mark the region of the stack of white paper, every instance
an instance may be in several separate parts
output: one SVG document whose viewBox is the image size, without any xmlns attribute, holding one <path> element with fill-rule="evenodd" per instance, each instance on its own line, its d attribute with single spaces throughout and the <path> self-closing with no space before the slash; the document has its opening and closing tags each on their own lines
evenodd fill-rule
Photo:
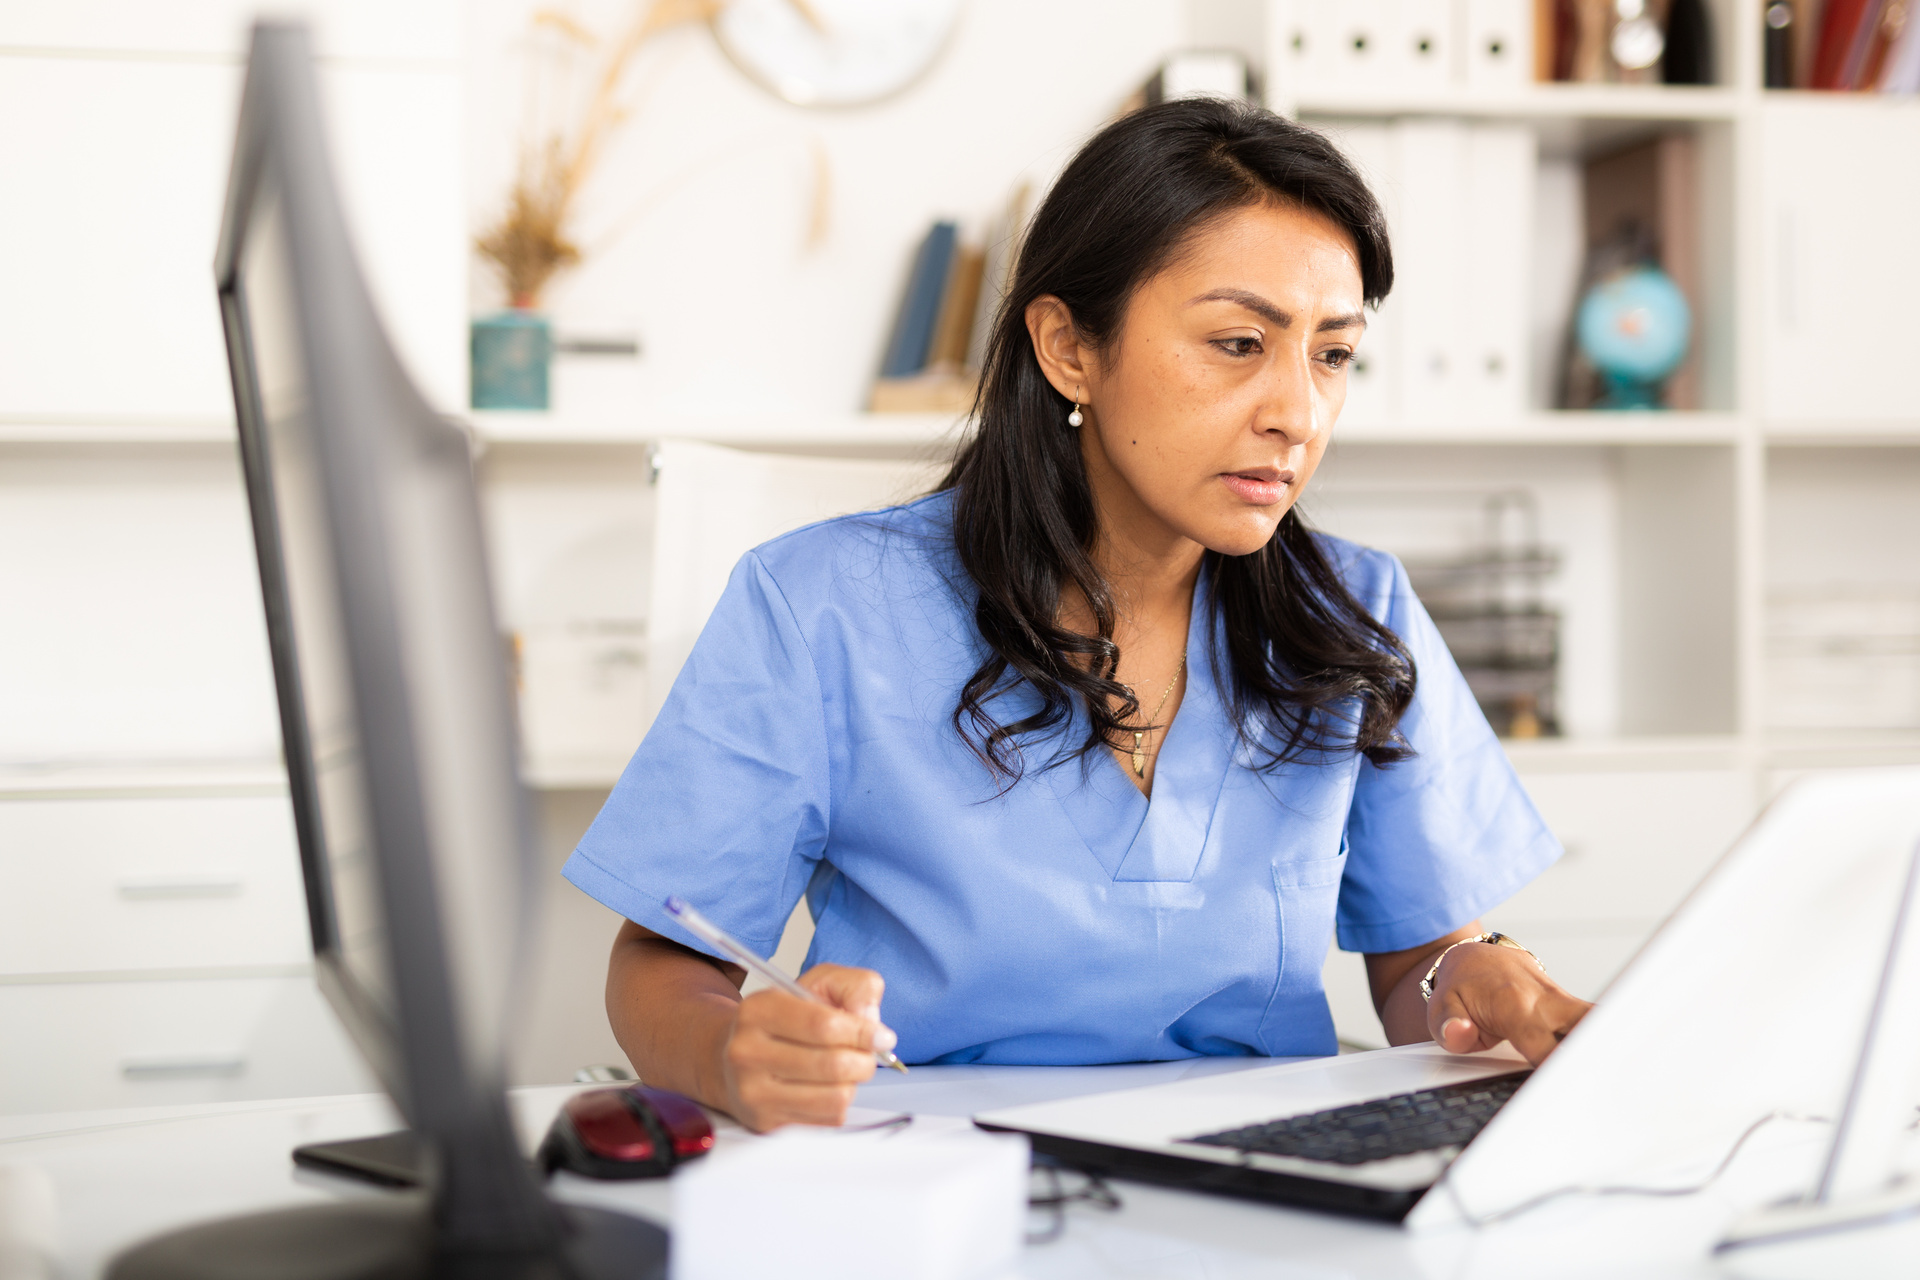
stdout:
<svg viewBox="0 0 1920 1280">
<path fill-rule="evenodd" d="M 921 1122 L 899 1132 L 853 1134 L 794 1126 L 761 1140 L 728 1145 L 705 1160 L 684 1166 L 673 1175 L 673 1280 L 721 1280 L 777 1276 L 789 1280 L 842 1280 L 847 1277 L 888 1277 L 892 1280 L 967 1280 L 999 1274 L 1017 1260 L 1026 1227 L 1029 1150 L 1023 1135 L 990 1135 L 968 1128 L 929 1128 Z"/>
</svg>

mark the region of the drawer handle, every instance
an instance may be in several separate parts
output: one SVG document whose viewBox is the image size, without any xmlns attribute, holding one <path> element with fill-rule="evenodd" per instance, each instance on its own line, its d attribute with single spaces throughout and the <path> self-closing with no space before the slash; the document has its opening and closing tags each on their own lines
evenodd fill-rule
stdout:
<svg viewBox="0 0 1920 1280">
<path fill-rule="evenodd" d="M 124 1058 L 121 1065 L 122 1075 L 130 1079 L 157 1079 L 203 1077 L 232 1077 L 244 1073 L 246 1060 L 243 1054 L 216 1052 L 160 1055 L 140 1055 Z"/>
<path fill-rule="evenodd" d="M 238 878 L 213 876 L 177 876 L 121 880 L 116 887 L 117 896 L 131 900 L 194 899 L 237 896 L 244 888 L 244 881 Z"/>
</svg>

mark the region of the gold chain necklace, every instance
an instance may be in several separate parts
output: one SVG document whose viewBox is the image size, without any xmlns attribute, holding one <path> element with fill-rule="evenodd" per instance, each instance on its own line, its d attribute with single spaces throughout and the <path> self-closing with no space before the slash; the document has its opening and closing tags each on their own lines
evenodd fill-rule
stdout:
<svg viewBox="0 0 1920 1280">
<path fill-rule="evenodd" d="M 1131 755 L 1132 768 L 1137 777 L 1144 777 L 1146 758 L 1144 742 L 1147 730 L 1133 730 L 1134 743 Z M 1150 722 L 1157 722 L 1173 690 L 1183 674 L 1186 663 L 1185 652 L 1155 711 L 1150 718 Z"/>
</svg>

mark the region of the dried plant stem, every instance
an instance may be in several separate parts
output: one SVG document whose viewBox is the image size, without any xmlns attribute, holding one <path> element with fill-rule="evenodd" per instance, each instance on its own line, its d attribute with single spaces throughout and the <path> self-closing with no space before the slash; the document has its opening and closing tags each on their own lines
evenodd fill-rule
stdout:
<svg viewBox="0 0 1920 1280">
<path fill-rule="evenodd" d="M 526 143 L 502 219 L 475 241 L 478 252 L 498 269 L 513 307 L 534 307 L 554 273 L 579 261 L 582 253 L 566 234 L 574 205 L 610 137 L 628 117 L 619 97 L 635 57 L 651 38 L 672 26 L 711 19 L 724 5 L 725 0 L 653 0 L 641 3 L 635 18 L 602 60 L 587 103 L 571 136 L 559 131 Z M 562 11 L 544 9 L 534 17 L 535 26 L 548 26 L 585 46 L 597 41 Z"/>
</svg>

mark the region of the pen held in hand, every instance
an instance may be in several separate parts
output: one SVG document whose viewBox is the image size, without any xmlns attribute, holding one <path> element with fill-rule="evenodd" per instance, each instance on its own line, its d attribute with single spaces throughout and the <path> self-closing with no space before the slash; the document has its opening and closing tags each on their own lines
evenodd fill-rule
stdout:
<svg viewBox="0 0 1920 1280">
<path fill-rule="evenodd" d="M 682 898 L 671 896 L 665 900 L 665 908 L 676 921 L 731 960 L 787 993 L 813 1003 L 822 1004 L 827 1002 L 749 950 L 706 918 Z M 893 1052 L 875 1049 L 874 1056 L 877 1061 L 904 1074 L 909 1070 Z"/>
</svg>

